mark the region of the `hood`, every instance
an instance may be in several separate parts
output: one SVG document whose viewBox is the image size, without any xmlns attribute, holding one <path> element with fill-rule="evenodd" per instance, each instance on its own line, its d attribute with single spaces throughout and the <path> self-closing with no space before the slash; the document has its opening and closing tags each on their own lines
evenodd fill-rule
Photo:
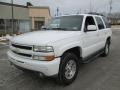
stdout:
<svg viewBox="0 0 120 90">
<path fill-rule="evenodd" d="M 20 44 L 33 45 L 46 45 L 51 42 L 55 42 L 65 38 L 68 38 L 76 34 L 73 34 L 77 31 L 55 31 L 49 30 L 51 31 L 36 31 L 28 33 L 23 34 L 15 37 L 12 39 L 11 40 L 12 42 Z"/>
</svg>

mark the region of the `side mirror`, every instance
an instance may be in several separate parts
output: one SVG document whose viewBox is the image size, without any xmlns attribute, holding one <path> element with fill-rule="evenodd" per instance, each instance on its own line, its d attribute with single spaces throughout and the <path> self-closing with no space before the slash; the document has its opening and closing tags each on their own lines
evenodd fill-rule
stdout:
<svg viewBox="0 0 120 90">
<path fill-rule="evenodd" d="M 88 25 L 87 28 L 88 31 L 93 31 L 97 30 L 97 29 L 96 25 Z"/>
<path fill-rule="evenodd" d="M 44 26 L 42 26 L 41 29 L 46 29 L 46 27 Z"/>
<path fill-rule="evenodd" d="M 43 28 L 45 28 L 45 26 L 40 27 Z"/>
</svg>

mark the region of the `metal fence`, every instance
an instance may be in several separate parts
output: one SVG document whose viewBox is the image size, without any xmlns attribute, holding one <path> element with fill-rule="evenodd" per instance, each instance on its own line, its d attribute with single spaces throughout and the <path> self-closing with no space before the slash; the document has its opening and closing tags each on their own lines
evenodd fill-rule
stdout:
<svg viewBox="0 0 120 90">
<path fill-rule="evenodd" d="M 6 34 L 10 34 L 11 36 L 12 34 L 19 34 L 19 33 L 29 32 L 30 31 L 30 25 L 28 20 L 14 20 L 14 25 L 13 25 L 14 27 L 12 28 L 12 20 L 11 19 L 0 19 L 0 36 L 6 35 Z M 14 28 L 14 29 L 13 29 Z M 14 30 L 14 31 L 13 31 Z"/>
</svg>

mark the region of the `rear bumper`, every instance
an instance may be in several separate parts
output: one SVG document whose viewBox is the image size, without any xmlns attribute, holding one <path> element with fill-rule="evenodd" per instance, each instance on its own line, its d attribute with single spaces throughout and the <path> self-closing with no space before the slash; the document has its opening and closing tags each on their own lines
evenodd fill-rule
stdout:
<svg viewBox="0 0 120 90">
<path fill-rule="evenodd" d="M 16 56 L 13 52 L 9 51 L 7 52 L 9 59 L 9 61 L 18 66 L 23 68 L 31 70 L 40 72 L 44 74 L 46 76 L 52 76 L 58 74 L 59 70 L 60 58 L 55 58 L 55 60 L 51 61 L 47 62 L 49 61 L 42 61 L 32 60 L 26 59 Z"/>
</svg>

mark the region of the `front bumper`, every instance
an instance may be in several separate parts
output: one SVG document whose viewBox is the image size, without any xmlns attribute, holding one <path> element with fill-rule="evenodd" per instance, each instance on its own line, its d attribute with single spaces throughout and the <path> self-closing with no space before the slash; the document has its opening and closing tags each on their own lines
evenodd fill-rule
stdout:
<svg viewBox="0 0 120 90">
<path fill-rule="evenodd" d="M 59 70 L 60 60 L 60 58 L 55 58 L 55 60 L 51 61 L 43 61 L 31 60 L 19 57 L 12 52 L 13 51 L 9 51 L 7 52 L 9 60 L 9 61 L 18 66 L 23 68 L 31 70 L 40 72 L 44 74 L 46 76 L 52 76 L 58 74 Z"/>
</svg>

